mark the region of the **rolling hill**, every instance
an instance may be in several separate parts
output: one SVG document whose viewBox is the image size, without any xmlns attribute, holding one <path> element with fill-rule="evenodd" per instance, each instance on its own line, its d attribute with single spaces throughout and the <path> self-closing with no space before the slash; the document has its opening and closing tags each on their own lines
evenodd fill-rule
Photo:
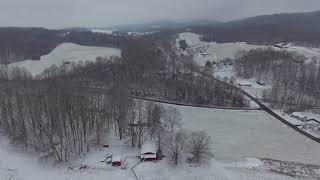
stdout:
<svg viewBox="0 0 320 180">
<path fill-rule="evenodd" d="M 204 39 L 207 41 L 226 42 L 244 42 L 264 44 L 269 44 L 277 42 L 292 42 L 307 45 L 320 46 L 320 10 L 315 12 L 303 13 L 287 13 L 268 15 L 258 16 L 240 20 L 217 24 L 213 26 L 193 26 L 192 29 L 193 32 L 204 35 Z"/>
</svg>

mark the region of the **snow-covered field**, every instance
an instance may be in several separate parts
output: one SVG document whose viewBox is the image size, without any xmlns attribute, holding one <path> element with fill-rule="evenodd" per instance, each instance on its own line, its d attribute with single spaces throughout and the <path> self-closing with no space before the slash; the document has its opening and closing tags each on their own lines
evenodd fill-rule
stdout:
<svg viewBox="0 0 320 180">
<path fill-rule="evenodd" d="M 292 178 L 287 176 L 281 175 L 273 174 L 269 172 L 258 171 L 245 167 L 237 166 L 237 164 L 231 163 L 224 163 L 214 160 L 212 160 L 209 164 L 204 166 L 198 167 L 180 166 L 178 167 L 168 166 L 167 162 L 163 161 L 158 163 L 149 162 L 141 164 L 135 168 L 136 173 L 140 180 L 293 180 L 299 178 Z M 243 163 L 248 163 L 246 162 L 240 162 Z"/>
<path fill-rule="evenodd" d="M 183 127 L 190 130 L 206 130 L 212 138 L 213 142 L 212 152 L 216 157 L 206 165 L 199 167 L 190 167 L 187 163 L 174 168 L 169 165 L 166 159 L 157 163 L 149 162 L 141 164 L 134 168 L 139 180 L 205 180 L 209 179 L 226 180 L 294 180 L 295 178 L 264 171 L 258 168 L 263 163 L 256 158 L 266 158 L 320 165 L 319 153 L 320 149 L 320 144 L 313 141 L 300 134 L 266 113 L 262 111 L 218 110 L 213 109 L 176 106 L 181 111 L 183 122 Z M 107 148 L 93 149 L 83 158 L 73 163 L 53 165 L 44 161 L 38 160 L 35 154 L 24 152 L 19 148 L 10 144 L 6 137 L 0 135 L 0 180 L 38 180 L 42 179 L 53 180 L 98 180 L 107 179 L 132 180 L 136 179 L 130 168 L 135 166 L 139 161 L 136 157 L 140 152 L 119 141 L 111 136 L 108 142 L 111 147 Z M 73 62 L 92 60 L 99 56 L 105 57 L 122 55 L 119 49 L 96 47 L 88 47 L 67 43 L 59 46 L 49 54 L 41 57 L 41 61 L 33 61 L 29 60 L 9 65 L 27 68 L 34 76 L 54 64 L 59 66 L 66 62 Z M 179 39 L 186 39 L 189 44 L 199 56 L 195 56 L 196 61 L 201 65 L 207 60 L 216 60 L 228 57 L 233 58 L 236 51 L 262 47 L 243 43 L 205 43 L 200 41 L 199 36 L 189 33 L 181 33 Z M 127 169 L 114 168 L 101 162 L 109 154 L 126 154 Z M 245 90 L 255 96 L 261 96 L 261 92 L 270 86 L 261 86 L 256 84 L 255 79 L 245 80 L 237 78 L 236 83 L 249 83 L 253 86 Z M 234 76 L 232 66 L 226 66 L 217 72 L 222 78 Z"/>
<path fill-rule="evenodd" d="M 128 165 L 127 169 L 114 168 L 100 161 L 111 151 L 106 150 L 96 150 L 87 155 L 85 158 L 72 166 L 63 165 L 53 166 L 44 161 L 40 161 L 32 154 L 22 152 L 8 143 L 7 139 L 0 137 L 0 180 L 40 180 L 44 179 L 51 180 L 101 180 L 106 179 L 129 180 L 137 180 L 130 168 L 138 162 L 133 158 L 135 157 L 128 156 L 127 161 Z M 261 171 L 253 168 L 258 168 L 261 164 L 260 160 L 248 159 L 243 161 L 233 162 L 224 162 L 213 160 L 204 166 L 198 167 L 193 167 L 186 164 L 175 167 L 168 165 L 168 161 L 164 160 L 156 163 L 150 162 L 143 163 L 134 168 L 135 171 L 139 180 L 204 180 L 208 179 L 223 180 L 290 180 L 298 179 L 282 175 L 278 175 L 270 172 Z M 120 144 L 118 145 L 122 147 L 116 147 L 110 153 L 124 153 L 133 154 L 137 151 Z M 83 169 L 79 169 L 80 167 L 84 167 L 85 164 L 87 167 Z M 123 151 L 121 152 L 117 152 L 117 150 Z"/>
<path fill-rule="evenodd" d="M 97 47 L 81 46 L 76 44 L 70 43 L 63 43 L 57 47 L 51 52 L 47 55 L 42 56 L 38 61 L 31 60 L 27 60 L 15 63 L 12 63 L 7 66 L 12 67 L 23 67 L 27 69 L 32 75 L 36 75 L 41 73 L 47 68 L 53 65 L 61 66 L 65 63 L 69 62 L 90 61 L 95 61 L 97 57 L 107 57 L 116 56 L 121 57 L 121 51 L 120 49 L 104 47 Z"/>
<path fill-rule="evenodd" d="M 217 61 L 221 60 L 225 58 L 234 58 L 237 51 L 243 50 L 247 50 L 261 48 L 266 48 L 270 47 L 277 50 L 282 50 L 282 49 L 272 46 L 256 45 L 248 44 L 245 42 L 227 43 L 205 42 L 201 41 L 201 36 L 193 33 L 186 32 L 184 33 L 180 33 L 177 41 L 181 40 L 185 40 L 190 48 L 194 56 L 195 61 L 200 65 L 204 65 L 206 61 Z M 304 55 L 307 59 L 308 62 L 314 57 L 320 58 L 320 48 L 311 48 L 293 45 L 291 43 L 285 50 L 292 52 L 296 52 Z"/>
<path fill-rule="evenodd" d="M 287 161 L 302 162 L 307 163 L 320 164 L 318 153 L 320 150 L 320 145 L 308 139 L 282 124 L 277 120 L 261 111 L 243 111 L 221 110 L 176 106 L 180 110 L 182 115 L 184 128 L 194 130 L 206 130 L 213 139 L 213 152 L 216 158 L 202 167 L 190 167 L 187 163 L 176 167 L 169 166 L 166 159 L 158 163 L 144 163 L 137 166 L 135 170 L 139 180 L 160 180 L 164 179 L 169 180 L 200 180 L 204 179 L 239 180 L 253 180 L 257 179 L 268 180 L 287 180 L 296 179 L 290 177 L 261 170 L 255 168 L 261 166 L 261 162 L 254 158 L 269 158 Z M 86 180 L 119 179 L 134 180 L 135 177 L 130 168 L 139 162 L 136 157 L 139 153 L 139 151 L 111 137 L 107 142 L 112 146 L 108 148 L 94 149 L 82 159 L 67 165 L 66 164 L 53 166 L 37 159 L 36 155 L 24 152 L 9 143 L 5 137 L 0 136 L 0 179 L 6 180 L 10 177 L 22 180 L 36 180 L 40 179 L 55 180 Z M 109 154 L 120 154 L 126 154 L 127 169 L 113 168 L 100 161 Z M 83 169 L 78 169 L 84 165 L 88 166 Z"/>
<path fill-rule="evenodd" d="M 288 51 L 295 52 L 302 54 L 307 58 L 307 62 L 310 62 L 314 56 L 315 57 L 319 60 L 320 56 L 320 49 L 318 48 L 313 48 L 298 46 L 293 45 L 289 46 L 286 50 Z M 320 63 L 319 61 L 318 63 Z"/>
<path fill-rule="evenodd" d="M 217 159 L 238 159 L 250 157 L 253 158 L 268 158 L 286 161 L 291 161 L 316 164 L 320 164 L 320 159 L 316 158 L 320 149 L 320 144 L 313 141 L 300 134 L 266 113 L 262 111 L 245 111 L 223 110 L 218 110 L 201 108 L 185 107 L 176 107 L 180 110 L 183 117 L 184 126 L 188 129 L 206 130 L 213 139 L 213 153 Z"/>
<path fill-rule="evenodd" d="M 201 41 L 200 36 L 196 34 L 192 33 L 180 33 L 179 36 L 178 40 L 186 40 L 187 43 L 191 50 L 194 55 L 194 60 L 200 65 L 204 65 L 208 60 L 211 61 L 217 61 L 221 60 L 225 58 L 234 58 L 234 57 L 236 53 L 237 52 L 241 50 L 247 50 L 259 48 L 265 48 L 269 46 L 254 45 L 248 44 L 244 42 L 230 43 L 205 42 Z"/>
<path fill-rule="evenodd" d="M 62 164 L 54 165 L 44 160 L 39 160 L 35 154 L 24 152 L 19 148 L 14 145 L 11 145 L 6 137 L 0 135 L 0 180 L 44 180 L 42 179 L 51 180 L 99 180 L 108 179 L 131 180 L 135 180 L 130 168 L 130 166 L 135 165 L 136 161 L 134 157 L 130 162 L 130 153 L 136 154 L 136 151 L 129 148 L 119 141 L 113 144 L 113 147 L 105 149 L 104 148 L 93 150 L 82 159 L 71 164 Z M 105 155 L 117 153 L 123 153 L 128 155 L 129 157 L 127 161 L 128 165 L 127 169 L 114 168 L 101 161 L 104 160 Z M 88 168 L 81 169 L 79 167 L 86 165 Z"/>
</svg>

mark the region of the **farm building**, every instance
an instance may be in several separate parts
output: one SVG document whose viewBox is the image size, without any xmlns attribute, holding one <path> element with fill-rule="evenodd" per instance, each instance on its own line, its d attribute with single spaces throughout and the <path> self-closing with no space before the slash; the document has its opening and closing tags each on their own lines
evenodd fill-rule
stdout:
<svg viewBox="0 0 320 180">
<path fill-rule="evenodd" d="M 262 86 L 263 86 L 267 85 L 262 81 L 256 81 L 256 83 Z"/>
<path fill-rule="evenodd" d="M 122 164 L 122 156 L 118 155 L 113 155 L 112 158 L 112 166 L 117 167 L 117 166 L 121 166 Z"/>
<path fill-rule="evenodd" d="M 141 160 L 144 161 L 149 161 L 156 160 L 157 158 L 157 147 L 155 142 L 151 141 L 146 141 L 148 142 L 144 142 L 141 147 Z"/>
</svg>

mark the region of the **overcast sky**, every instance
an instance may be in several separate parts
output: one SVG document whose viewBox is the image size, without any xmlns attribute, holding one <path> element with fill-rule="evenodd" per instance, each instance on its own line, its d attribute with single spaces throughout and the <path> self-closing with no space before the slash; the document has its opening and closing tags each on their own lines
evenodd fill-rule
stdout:
<svg viewBox="0 0 320 180">
<path fill-rule="evenodd" d="M 284 12 L 299 12 L 320 10 L 320 0 L 0 0 L 0 26 L 28 26 L 53 28 L 76 27 L 82 26 L 91 27 L 105 27 L 117 25 L 130 24 L 154 21 L 155 20 L 174 20 L 203 19 L 224 21 L 242 18 L 257 15 Z"/>
</svg>

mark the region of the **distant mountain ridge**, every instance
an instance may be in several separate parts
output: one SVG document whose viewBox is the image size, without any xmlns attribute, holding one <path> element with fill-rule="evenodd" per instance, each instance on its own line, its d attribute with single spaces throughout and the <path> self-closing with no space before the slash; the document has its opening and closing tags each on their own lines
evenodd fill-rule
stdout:
<svg viewBox="0 0 320 180">
<path fill-rule="evenodd" d="M 240 20 L 232 21 L 224 23 L 220 23 L 213 26 L 193 26 L 192 28 L 194 32 L 204 35 L 204 39 L 208 41 L 226 42 L 230 42 L 243 41 L 254 43 L 265 43 L 284 42 L 288 42 L 305 43 L 313 45 L 320 45 L 320 11 L 314 11 L 316 12 L 302 13 L 285 13 L 252 17 Z"/>
<path fill-rule="evenodd" d="M 202 20 L 196 20 L 180 22 L 164 20 L 140 24 L 111 27 L 106 29 L 122 32 L 115 36 L 101 33 L 92 33 L 91 28 L 79 27 L 70 28 L 59 30 L 51 30 L 43 28 L 22 28 L 14 27 L 0 28 L 0 64 L 6 64 L 27 59 L 39 59 L 41 55 L 47 54 L 60 44 L 64 42 L 69 42 L 87 46 L 97 46 L 120 47 L 126 44 L 128 37 L 121 35 L 127 32 L 149 32 L 160 31 L 174 33 L 188 31 L 202 35 L 205 41 L 226 42 L 247 42 L 253 44 L 272 44 L 282 42 L 291 42 L 309 46 L 320 46 L 320 11 L 305 13 L 283 13 L 279 14 L 258 16 L 235 21 L 225 22 Z"/>
<path fill-rule="evenodd" d="M 204 20 L 200 20 L 180 21 L 160 20 L 158 21 L 154 21 L 146 23 L 136 24 L 129 25 L 117 26 L 112 27 L 112 29 L 116 29 L 123 32 L 144 32 L 151 31 L 170 30 L 184 28 L 191 26 L 208 25 L 213 25 L 221 23 L 217 21 Z"/>
</svg>

